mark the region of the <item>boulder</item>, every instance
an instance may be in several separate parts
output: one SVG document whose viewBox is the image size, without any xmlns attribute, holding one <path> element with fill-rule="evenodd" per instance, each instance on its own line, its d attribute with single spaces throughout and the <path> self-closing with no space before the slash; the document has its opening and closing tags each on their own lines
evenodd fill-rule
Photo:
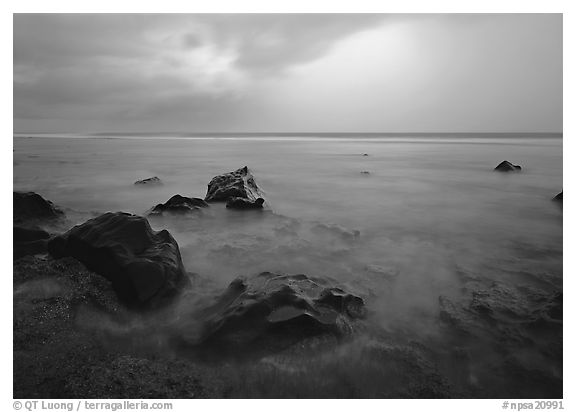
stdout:
<svg viewBox="0 0 576 412">
<path fill-rule="evenodd" d="M 240 210 L 255 209 L 263 209 L 264 198 L 259 198 L 255 200 L 251 200 L 243 198 L 237 197 L 232 197 L 227 201 L 226 208 L 236 209 Z"/>
<path fill-rule="evenodd" d="M 521 166 L 512 164 L 508 161 L 505 160 L 495 167 L 494 171 L 504 172 L 517 171 L 521 171 Z"/>
<path fill-rule="evenodd" d="M 209 207 L 208 203 L 201 199 L 197 198 L 191 198 L 182 196 L 178 194 L 171 197 L 166 203 L 157 205 L 147 214 L 152 215 L 161 215 L 166 212 L 169 213 L 176 213 L 180 214 L 198 211 L 205 207 Z"/>
<path fill-rule="evenodd" d="M 51 220 L 63 217 L 63 212 L 59 209 L 51 202 L 34 192 L 13 192 L 13 218 L 15 222 L 20 222 L 34 220 Z"/>
<path fill-rule="evenodd" d="M 264 272 L 249 278 L 238 278 L 231 283 L 228 288 L 212 307 L 208 308 L 202 316 L 206 319 L 201 341 L 220 346 L 238 347 L 260 343 L 267 345 L 274 341 L 284 343 L 323 333 L 333 333 L 338 334 L 351 331 L 351 320 L 364 317 L 365 313 L 364 303 L 362 299 L 324 281 L 308 277 L 302 274 L 294 275 L 282 275 L 269 272 Z"/>
<path fill-rule="evenodd" d="M 247 166 L 246 166 L 235 171 L 223 174 L 215 177 L 210 181 L 205 199 L 208 202 L 227 201 L 233 197 L 247 199 L 255 202 L 259 198 L 263 198 L 262 194 Z"/>
<path fill-rule="evenodd" d="M 559 202 L 563 202 L 563 192 L 561 192 L 557 194 L 552 200 Z"/>
<path fill-rule="evenodd" d="M 134 185 L 141 186 L 154 186 L 163 185 L 163 183 L 159 177 L 155 176 L 153 177 L 148 178 L 141 180 L 139 180 L 134 183 Z"/>
<path fill-rule="evenodd" d="M 164 230 L 157 232 L 153 231 L 145 218 L 122 212 L 113 213 L 109 212 L 74 227 L 63 235 L 52 238 L 48 244 L 49 251 L 55 257 L 71 256 L 85 264 L 87 268 L 110 280 L 114 289 L 121 300 L 128 304 L 151 307 L 160 305 L 176 294 L 185 284 L 187 280 L 178 245 L 168 231 Z"/>
</svg>

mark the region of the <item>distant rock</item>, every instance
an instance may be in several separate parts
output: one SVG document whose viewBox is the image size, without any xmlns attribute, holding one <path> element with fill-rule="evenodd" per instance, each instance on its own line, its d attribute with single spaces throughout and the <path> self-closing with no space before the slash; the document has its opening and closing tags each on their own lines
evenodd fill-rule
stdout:
<svg viewBox="0 0 576 412">
<path fill-rule="evenodd" d="M 161 304 L 174 295 L 184 286 L 187 281 L 178 245 L 168 231 L 164 230 L 157 232 L 153 231 L 145 218 L 122 212 L 111 213 L 109 212 L 75 227 L 64 234 L 51 239 L 48 244 L 49 252 L 57 258 L 71 256 L 85 264 L 87 268 L 110 280 L 114 289 L 121 300 L 131 305 L 153 307 Z"/>
<path fill-rule="evenodd" d="M 517 171 L 521 171 L 521 166 L 513 164 L 506 160 L 502 162 L 497 166 L 496 166 L 494 170 L 497 171 L 504 172 Z"/>
<path fill-rule="evenodd" d="M 361 156 L 370 156 L 366 153 L 365 153 Z"/>
<path fill-rule="evenodd" d="M 156 205 L 148 214 L 154 216 L 162 215 L 164 213 L 169 213 L 180 214 L 199 211 L 203 208 L 209 207 L 209 204 L 203 200 L 199 198 L 193 198 L 185 197 L 177 194 L 172 197 L 165 203 Z"/>
<path fill-rule="evenodd" d="M 370 172 L 368 171 L 361 171 L 360 173 L 364 175 L 370 175 Z"/>
<path fill-rule="evenodd" d="M 51 220 L 60 218 L 64 216 L 64 213 L 51 202 L 34 192 L 13 192 L 13 218 L 15 222 L 21 222 L 41 220 Z"/>
<path fill-rule="evenodd" d="M 552 200 L 559 202 L 563 202 L 563 192 L 561 192 L 557 194 Z"/>
<path fill-rule="evenodd" d="M 163 185 L 163 183 L 159 177 L 155 176 L 153 177 L 152 177 L 141 180 L 134 182 L 134 185 L 143 186 L 156 186 Z"/>
<path fill-rule="evenodd" d="M 206 320 L 202 341 L 206 343 L 228 346 L 232 348 L 261 344 L 268 345 L 280 344 L 323 333 L 339 333 L 350 332 L 352 328 L 351 321 L 361 318 L 366 314 L 363 299 L 331 285 L 324 281 L 310 278 L 305 275 L 280 275 L 269 272 L 264 272 L 249 278 L 238 278 L 231 283 L 228 288 L 212 307 L 208 308 L 203 315 Z"/>
<path fill-rule="evenodd" d="M 253 209 L 263 209 L 264 198 L 259 198 L 255 200 L 251 200 L 243 198 L 237 197 L 231 197 L 226 204 L 226 208 L 242 210 Z"/>
<path fill-rule="evenodd" d="M 215 177 L 210 181 L 205 199 L 208 202 L 227 201 L 233 197 L 246 199 L 251 201 L 255 201 L 263 196 L 247 166 L 232 172 L 226 173 Z"/>
</svg>

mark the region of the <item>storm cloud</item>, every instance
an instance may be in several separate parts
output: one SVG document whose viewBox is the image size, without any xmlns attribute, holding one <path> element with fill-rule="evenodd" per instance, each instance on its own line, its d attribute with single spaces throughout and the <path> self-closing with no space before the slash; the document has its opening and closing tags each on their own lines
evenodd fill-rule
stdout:
<svg viewBox="0 0 576 412">
<path fill-rule="evenodd" d="M 370 14 L 133 14 L 15 14 L 14 19 L 14 126 L 16 132 L 186 131 L 561 131 L 562 125 L 562 15 L 392 15 Z"/>
</svg>

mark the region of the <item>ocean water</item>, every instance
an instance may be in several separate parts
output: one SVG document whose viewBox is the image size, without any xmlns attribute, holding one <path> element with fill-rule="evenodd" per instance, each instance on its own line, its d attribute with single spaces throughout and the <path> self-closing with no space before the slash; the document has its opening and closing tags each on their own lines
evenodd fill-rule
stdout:
<svg viewBox="0 0 576 412">
<path fill-rule="evenodd" d="M 264 194 L 270 209 L 262 213 L 230 211 L 220 204 L 193 216 L 150 219 L 153 229 L 168 229 L 179 243 L 185 268 L 206 280 L 206 294 L 223 288 L 235 277 L 264 271 L 297 273 L 330 278 L 365 298 L 370 334 L 361 335 L 364 343 L 336 349 L 327 364 L 316 365 L 314 370 L 328 373 L 336 369 L 354 381 L 373 381 L 374 373 L 384 381 L 388 375 L 346 368 L 346 363 L 371 364 L 372 351 L 357 351 L 374 344 L 371 335 L 387 336 L 390 342 L 421 345 L 443 379 L 461 396 L 528 395 L 539 387 L 543 396 L 562 393 L 561 330 L 535 331 L 526 325 L 546 295 L 562 290 L 562 207 L 550 199 L 562 190 L 562 138 L 542 136 L 396 136 L 280 137 L 204 138 L 51 136 L 22 136 L 14 136 L 14 190 L 33 190 L 63 208 L 69 218 L 64 229 L 106 211 L 123 211 L 141 214 L 175 194 L 204 198 L 209 180 L 216 175 L 248 165 Z M 305 362 L 287 359 L 292 368 L 277 367 L 274 372 L 242 372 L 240 382 L 263 381 L 259 391 L 245 389 L 245 394 L 256 396 L 283 395 L 288 386 L 298 396 L 307 396 L 305 386 L 296 384 L 305 372 L 317 385 L 323 380 L 306 369 Z M 487 318 L 476 318 L 464 309 L 478 296 L 490 303 Z M 492 168 L 505 159 L 522 166 L 522 173 L 495 173 Z M 451 330 L 445 298 L 455 305 L 464 320 Z M 161 177 L 165 185 L 151 188 L 134 187 L 133 181 L 153 176 Z M 460 337 L 456 331 L 468 327 L 474 337 Z M 373 392 L 354 395 L 379 396 L 378 387 Z M 326 397 L 338 389 L 324 387 Z M 537 370 L 540 381 L 527 377 Z"/>
</svg>

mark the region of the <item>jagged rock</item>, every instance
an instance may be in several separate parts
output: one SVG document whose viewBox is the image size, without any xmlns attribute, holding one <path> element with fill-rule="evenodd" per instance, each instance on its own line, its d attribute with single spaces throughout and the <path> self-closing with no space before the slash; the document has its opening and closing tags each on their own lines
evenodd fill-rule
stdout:
<svg viewBox="0 0 576 412">
<path fill-rule="evenodd" d="M 496 166 L 494 170 L 496 171 L 505 172 L 515 171 L 519 171 L 521 170 L 521 166 L 513 164 L 506 160 L 502 162 L 497 166 Z"/>
<path fill-rule="evenodd" d="M 149 213 L 149 215 L 161 215 L 166 212 L 171 213 L 185 213 L 198 211 L 205 207 L 209 207 L 208 203 L 201 199 L 197 198 L 191 198 L 182 196 L 178 194 L 172 197 L 165 203 L 156 205 Z"/>
<path fill-rule="evenodd" d="M 563 192 L 561 192 L 557 194 L 552 200 L 560 202 L 563 202 Z"/>
<path fill-rule="evenodd" d="M 255 200 L 251 200 L 238 197 L 232 197 L 227 201 L 226 208 L 237 209 L 241 210 L 252 209 L 263 209 L 264 198 L 259 198 Z"/>
<path fill-rule="evenodd" d="M 163 183 L 159 177 L 155 176 L 153 177 L 152 177 L 136 181 L 133 185 L 146 186 L 154 186 L 163 185 Z"/>
<path fill-rule="evenodd" d="M 15 222 L 20 222 L 34 220 L 51 220 L 63 217 L 63 212 L 56 207 L 53 203 L 45 199 L 35 192 L 13 192 L 13 217 Z"/>
<path fill-rule="evenodd" d="M 153 231 L 145 218 L 122 212 L 113 213 L 109 212 L 75 227 L 64 234 L 50 240 L 48 246 L 50 253 L 56 257 L 72 256 L 85 264 L 87 268 L 103 276 L 112 282 L 113 287 L 120 298 L 128 304 L 148 306 L 157 306 L 178 293 L 187 281 L 178 245 L 168 231 L 164 230 L 157 232 Z"/>
<path fill-rule="evenodd" d="M 222 201 L 227 201 L 234 197 L 255 201 L 259 198 L 263 198 L 262 194 L 247 166 L 232 172 L 226 173 L 215 177 L 210 181 L 205 199 L 207 202 Z"/>
<path fill-rule="evenodd" d="M 360 298 L 321 280 L 309 278 L 305 275 L 280 275 L 269 272 L 264 272 L 249 278 L 238 278 L 231 283 L 226 291 L 213 306 L 207 309 L 203 314 L 206 321 L 201 341 L 225 346 L 230 345 L 236 347 L 264 342 L 268 343 L 279 335 L 293 340 L 322 333 L 342 333 L 351 331 L 351 321 L 363 317 L 365 313 L 364 301 Z"/>
</svg>

